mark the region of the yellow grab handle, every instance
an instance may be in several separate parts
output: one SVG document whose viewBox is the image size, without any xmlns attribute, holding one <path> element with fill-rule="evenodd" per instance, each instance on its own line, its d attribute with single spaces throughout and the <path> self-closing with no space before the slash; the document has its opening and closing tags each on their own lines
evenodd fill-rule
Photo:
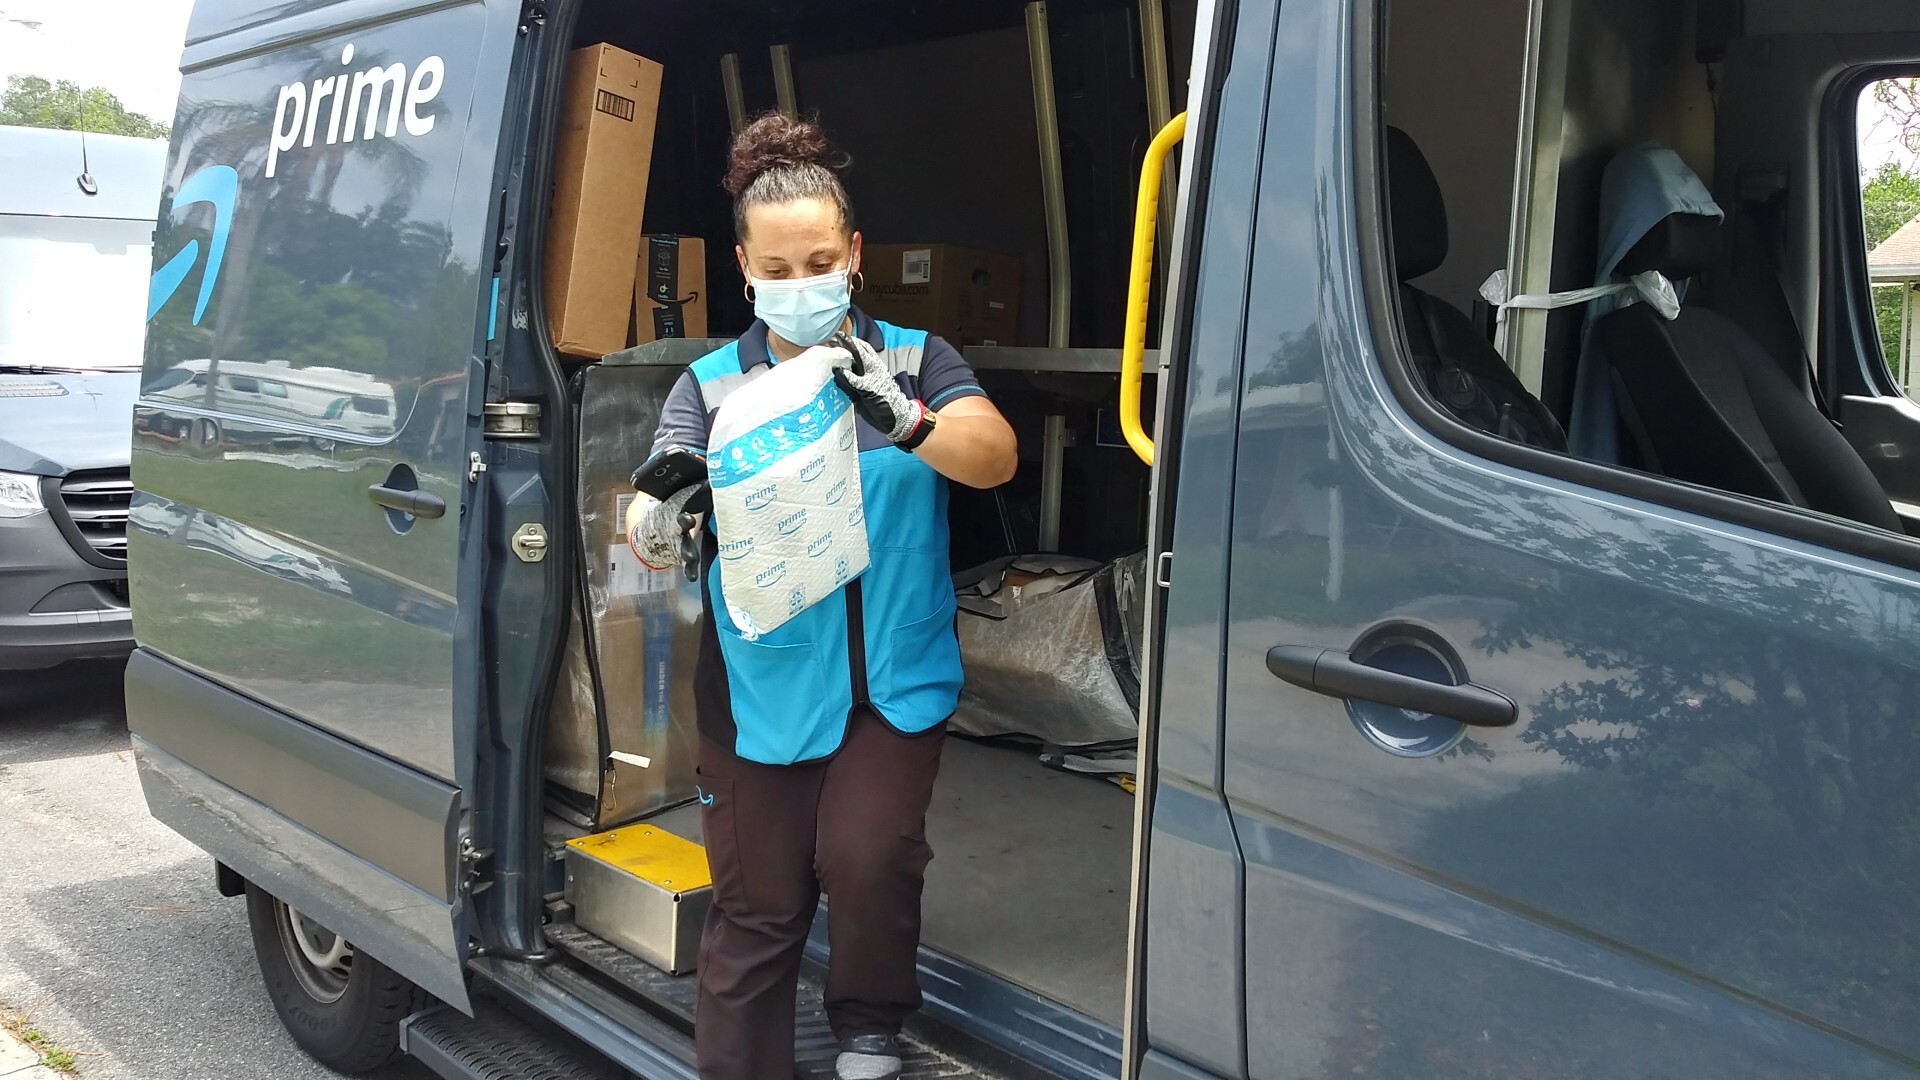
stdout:
<svg viewBox="0 0 1920 1080">
<path fill-rule="evenodd" d="M 1153 137 L 1144 159 L 1138 195 L 1120 379 L 1119 419 L 1124 436 L 1138 457 L 1150 466 L 1154 463 L 1155 445 L 1142 426 L 1141 395 L 1155 236 L 1164 165 L 1174 145 L 1183 139 L 1188 115 L 1184 112 L 1176 115 Z"/>
</svg>

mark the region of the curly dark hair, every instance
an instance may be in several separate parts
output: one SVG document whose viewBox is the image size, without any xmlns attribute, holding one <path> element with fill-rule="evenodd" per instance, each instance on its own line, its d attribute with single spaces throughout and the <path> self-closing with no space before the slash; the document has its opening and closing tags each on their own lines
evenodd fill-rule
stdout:
<svg viewBox="0 0 1920 1080">
<path fill-rule="evenodd" d="M 789 203 L 802 198 L 818 198 L 832 203 L 839 212 L 844 230 L 851 235 L 855 225 L 851 202 L 836 173 L 851 163 L 850 157 L 833 146 L 815 120 L 799 119 L 771 111 L 751 121 L 732 141 L 723 187 L 734 199 L 733 217 L 737 237 L 744 241 L 747 235 L 745 211 L 753 205 Z"/>
</svg>

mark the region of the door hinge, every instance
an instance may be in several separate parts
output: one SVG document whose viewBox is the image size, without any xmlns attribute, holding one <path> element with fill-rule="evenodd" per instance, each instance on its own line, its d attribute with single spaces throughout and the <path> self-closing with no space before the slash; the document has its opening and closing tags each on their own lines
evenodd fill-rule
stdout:
<svg viewBox="0 0 1920 1080">
<path fill-rule="evenodd" d="M 513 535 L 511 542 L 513 551 L 522 562 L 535 563 L 542 561 L 546 557 L 548 546 L 548 537 L 543 525 L 536 522 L 530 522 L 522 525 Z"/>
<path fill-rule="evenodd" d="M 493 854 L 491 850 L 478 848 L 469 835 L 461 838 L 458 852 L 460 863 L 460 887 L 462 892 L 472 895 L 483 891 L 493 883 L 489 880 L 482 880 L 488 872 L 487 864 Z"/>
<path fill-rule="evenodd" d="M 1155 584 L 1162 589 L 1169 589 L 1171 585 L 1171 576 L 1173 564 L 1173 553 L 1170 549 L 1160 553 L 1157 560 L 1155 579 Z"/>
<path fill-rule="evenodd" d="M 481 475 L 485 473 L 488 467 L 479 452 L 475 451 L 469 453 L 469 467 L 467 473 L 467 479 L 469 483 L 477 483 Z"/>
<path fill-rule="evenodd" d="M 483 435 L 489 439 L 537 439 L 540 435 L 541 406 L 534 402 L 486 402 L 483 408 Z"/>
<path fill-rule="evenodd" d="M 525 35 L 535 25 L 544 24 L 548 14 L 547 10 L 548 4 L 547 0 L 525 0 L 522 11 L 522 17 L 518 28 L 520 34 Z"/>
</svg>

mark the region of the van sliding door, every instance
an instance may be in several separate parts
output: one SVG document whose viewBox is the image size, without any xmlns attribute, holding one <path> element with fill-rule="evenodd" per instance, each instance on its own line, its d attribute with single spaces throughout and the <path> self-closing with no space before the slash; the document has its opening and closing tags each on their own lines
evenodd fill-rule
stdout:
<svg viewBox="0 0 1920 1080">
<path fill-rule="evenodd" d="M 130 566 L 139 649 L 128 670 L 128 713 L 153 813 L 248 878 L 445 1000 L 464 1003 L 462 907 L 456 872 L 473 777 L 473 658 L 455 653 L 463 599 L 455 589 L 472 450 L 481 446 L 468 388 L 488 339 L 496 151 L 521 5 L 518 0 L 378 4 L 284 5 L 200 0 L 192 16 L 156 241 L 144 383 L 183 368 L 192 387 L 144 397 L 136 412 Z"/>
</svg>

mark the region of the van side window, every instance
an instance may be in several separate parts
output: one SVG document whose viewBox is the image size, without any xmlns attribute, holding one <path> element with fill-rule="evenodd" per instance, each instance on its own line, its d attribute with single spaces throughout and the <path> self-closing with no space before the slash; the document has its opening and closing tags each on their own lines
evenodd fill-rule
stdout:
<svg viewBox="0 0 1920 1080">
<path fill-rule="evenodd" d="M 275 381 L 264 381 L 259 382 L 259 391 L 263 396 L 283 399 L 288 397 L 286 386 L 282 383 Z"/>
<path fill-rule="evenodd" d="M 228 379 L 229 388 L 237 393 L 260 394 L 260 384 L 258 380 L 248 377 L 233 376 Z"/>
<path fill-rule="evenodd" d="M 1508 59 L 1451 79 L 1432 74 L 1457 68 L 1445 33 L 1422 31 L 1419 5 L 1384 5 L 1377 170 L 1396 324 L 1379 328 L 1400 346 L 1379 353 L 1401 369 L 1393 383 L 1415 417 L 1444 438 L 1511 464 L 1897 560 L 1920 562 L 1920 481 L 1913 493 L 1864 425 L 1849 435 L 1840 415 L 1854 393 L 1824 351 L 1817 303 L 1819 162 L 1801 152 L 1817 129 L 1831 81 L 1734 94 L 1767 71 L 1760 49 L 1698 39 L 1707 31 L 1678 5 L 1551 0 L 1567 20 L 1565 35 L 1530 35 L 1521 27 L 1489 26 L 1487 39 L 1509 42 Z M 1920 386 L 1913 322 L 1920 314 L 1920 172 L 1911 168 L 1920 140 L 1920 80 L 1905 76 L 1873 82 L 1864 92 L 1890 113 L 1904 107 L 1909 126 L 1881 141 L 1902 146 L 1899 164 L 1862 161 L 1876 308 L 1890 371 Z M 1912 420 L 1913 450 L 1920 454 L 1920 420 Z"/>
<path fill-rule="evenodd" d="M 1866 262 L 1881 358 L 1894 384 L 1911 397 L 1920 389 L 1920 353 L 1917 349 L 1916 297 L 1920 295 L 1920 76 L 1877 78 L 1863 87 L 1857 98 L 1855 127 Z"/>
</svg>

